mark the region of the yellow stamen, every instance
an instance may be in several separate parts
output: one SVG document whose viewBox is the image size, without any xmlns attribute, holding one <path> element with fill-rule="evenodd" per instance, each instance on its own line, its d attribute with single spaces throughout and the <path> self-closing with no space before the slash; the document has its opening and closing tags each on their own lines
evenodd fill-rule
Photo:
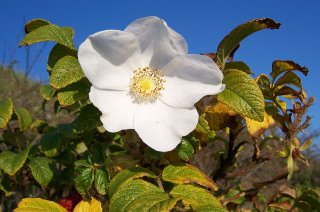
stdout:
<svg viewBox="0 0 320 212">
<path fill-rule="evenodd" d="M 160 94 L 160 91 L 164 89 L 163 85 L 165 81 L 162 74 L 159 70 L 148 67 L 144 67 L 146 68 L 139 68 L 135 70 L 134 69 L 134 74 L 132 78 L 131 77 L 130 90 L 132 95 L 135 101 L 139 102 L 150 101 L 152 102 L 156 100 Z"/>
</svg>

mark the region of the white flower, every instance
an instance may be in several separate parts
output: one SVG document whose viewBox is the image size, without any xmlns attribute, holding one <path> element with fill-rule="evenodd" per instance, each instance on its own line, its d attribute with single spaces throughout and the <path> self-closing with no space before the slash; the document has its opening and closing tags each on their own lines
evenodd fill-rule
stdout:
<svg viewBox="0 0 320 212">
<path fill-rule="evenodd" d="M 165 152 L 173 149 L 181 142 L 181 137 L 187 135 L 196 127 L 199 115 L 193 105 L 204 96 L 217 94 L 225 88 L 222 82 L 223 75 L 216 65 L 209 57 L 201 55 L 192 55 L 187 53 L 187 43 L 181 35 L 174 31 L 161 19 L 157 17 L 146 17 L 137 20 L 130 24 L 124 31 L 116 30 L 108 30 L 99 32 L 92 35 L 80 45 L 78 55 L 79 61 L 86 76 L 92 84 L 89 96 L 90 100 L 102 113 L 101 120 L 106 130 L 115 132 L 126 129 L 135 129 L 142 141 L 155 150 Z"/>
</svg>

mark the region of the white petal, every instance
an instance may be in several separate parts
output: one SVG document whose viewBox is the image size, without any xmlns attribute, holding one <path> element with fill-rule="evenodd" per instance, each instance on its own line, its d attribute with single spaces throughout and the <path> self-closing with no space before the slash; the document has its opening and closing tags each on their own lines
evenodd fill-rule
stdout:
<svg viewBox="0 0 320 212">
<path fill-rule="evenodd" d="M 108 89 L 123 90 L 128 89 L 130 78 L 134 69 L 141 66 L 141 50 L 137 38 L 133 33 L 114 30 L 106 30 L 93 34 L 80 45 L 78 53 L 79 62 L 86 76 L 95 87 L 102 89 Z"/>
<path fill-rule="evenodd" d="M 160 69 L 161 68 L 177 55 L 187 54 L 187 44 L 183 37 L 168 26 L 165 21 L 157 17 L 146 17 L 137 20 L 130 24 L 125 30 L 126 31 L 134 33 L 137 37 L 139 41 L 143 57 L 146 65 L 150 65 L 151 67 Z"/>
<path fill-rule="evenodd" d="M 134 128 L 144 143 L 145 143 L 150 147 L 158 151 L 165 152 L 173 150 L 181 141 L 181 137 L 186 135 L 190 133 L 196 127 L 198 120 L 198 115 L 197 110 L 193 107 L 189 109 L 179 109 L 173 108 L 167 105 L 160 101 L 155 102 L 157 103 L 151 104 L 147 104 L 139 105 L 135 111 L 134 124 Z"/>
<path fill-rule="evenodd" d="M 186 55 L 175 57 L 169 64 L 165 66 L 162 70 L 165 76 L 164 90 L 161 91 L 160 99 L 169 105 L 176 108 L 189 108 L 192 106 L 204 96 L 209 95 L 214 95 L 222 91 L 225 87 L 222 83 L 223 75 L 217 66 L 209 57 L 201 55 Z"/>
<path fill-rule="evenodd" d="M 132 101 L 130 95 L 128 95 L 128 91 L 101 90 L 92 86 L 89 95 L 90 100 L 102 113 L 101 120 L 105 129 L 110 132 L 117 132 L 121 130 L 128 129 L 133 129 L 133 125 L 134 113 L 136 106 Z"/>
</svg>

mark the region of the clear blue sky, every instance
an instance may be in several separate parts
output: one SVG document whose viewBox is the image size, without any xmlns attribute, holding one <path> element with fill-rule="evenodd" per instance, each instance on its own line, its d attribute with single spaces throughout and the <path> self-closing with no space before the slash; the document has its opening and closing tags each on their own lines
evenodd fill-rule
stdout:
<svg viewBox="0 0 320 212">
<path fill-rule="evenodd" d="M 316 98 L 316 102 L 310 112 L 313 117 L 312 129 L 320 129 L 320 117 L 319 108 L 320 92 L 319 88 L 320 80 L 320 0 L 308 0 L 304 1 L 298 0 L 243 1 L 231 0 L 227 1 L 201 0 L 115 0 L 84 1 L 58 0 L 51 1 L 35 0 L 22 1 L 16 0 L 0 0 L 0 52 L 1 58 L 5 48 L 8 53 L 17 46 L 17 35 L 22 29 L 24 19 L 29 20 L 33 18 L 42 18 L 61 26 L 72 26 L 75 30 L 75 43 L 77 47 L 89 35 L 105 29 L 124 29 L 129 23 L 138 18 L 152 15 L 161 17 L 176 31 L 183 35 L 188 43 L 190 53 L 214 52 L 222 38 L 234 27 L 250 19 L 265 17 L 269 17 L 283 24 L 279 30 L 271 30 L 261 31 L 244 40 L 235 56 L 237 60 L 243 60 L 248 64 L 256 75 L 263 72 L 270 73 L 272 61 L 276 59 L 289 59 L 309 68 L 309 76 L 302 81 L 308 93 Z M 46 67 L 46 61 L 50 48 L 49 44 L 32 73 L 32 75 L 47 80 Z M 20 62 L 15 66 L 20 69 L 24 68 L 25 52 L 21 47 L 15 51 L 14 58 Z"/>
</svg>

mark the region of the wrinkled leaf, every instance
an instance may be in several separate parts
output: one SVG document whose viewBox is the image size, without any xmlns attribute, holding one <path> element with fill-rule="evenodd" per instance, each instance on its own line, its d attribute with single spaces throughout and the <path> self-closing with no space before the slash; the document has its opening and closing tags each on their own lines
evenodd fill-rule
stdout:
<svg viewBox="0 0 320 212">
<path fill-rule="evenodd" d="M 91 130 L 97 127 L 100 123 L 100 119 L 101 113 L 92 103 L 81 108 L 79 116 L 74 120 L 72 124 L 75 132 L 80 133 Z"/>
<path fill-rule="evenodd" d="M 24 108 L 20 107 L 22 108 L 15 108 L 15 114 L 17 115 L 19 122 L 19 127 L 21 131 L 24 131 L 28 129 L 32 122 L 32 119 L 30 114 L 29 111 Z"/>
<path fill-rule="evenodd" d="M 112 197 L 110 204 L 110 212 L 133 212 L 137 211 L 142 212 L 155 211 L 153 212 L 160 211 L 169 211 L 173 208 L 176 203 L 178 199 L 174 198 L 170 198 L 170 196 L 158 187 L 148 182 L 138 179 L 139 180 L 134 180 L 127 182 L 120 187 Z"/>
<path fill-rule="evenodd" d="M 79 168 L 79 174 L 75 179 L 75 186 L 78 192 L 84 197 L 90 196 L 89 195 L 89 191 L 94 180 L 94 171 L 91 167 L 89 168 Z"/>
<path fill-rule="evenodd" d="M 225 65 L 225 66 L 224 70 L 233 69 L 240 70 L 248 74 L 252 74 L 252 73 L 248 65 L 245 63 L 241 61 L 230 61 L 232 62 L 227 62 Z"/>
<path fill-rule="evenodd" d="M 267 205 L 270 207 L 281 209 L 288 211 L 291 211 L 289 210 L 293 207 L 292 206 L 289 201 L 284 201 L 286 202 L 273 202 Z"/>
<path fill-rule="evenodd" d="M 79 82 L 72 84 L 60 90 L 59 91 L 57 95 L 58 100 L 60 105 L 64 106 L 68 106 L 72 105 L 78 101 L 79 101 L 88 97 L 89 89 L 86 84 Z"/>
<path fill-rule="evenodd" d="M 191 143 L 187 142 L 189 141 L 185 139 L 182 139 L 182 140 L 178 147 L 177 146 L 178 155 L 182 160 L 187 161 L 188 161 L 193 157 L 194 153 L 194 149 Z"/>
<path fill-rule="evenodd" d="M 56 44 L 52 49 L 50 53 L 49 52 L 49 56 L 47 64 L 47 69 L 50 74 L 52 70 L 57 62 L 62 58 L 68 55 L 72 56 L 76 58 L 77 58 L 77 51 L 73 49 L 71 49 L 59 44 Z"/>
<path fill-rule="evenodd" d="M 125 170 L 117 174 L 111 181 L 109 185 L 109 189 L 108 193 L 110 198 L 114 195 L 115 192 L 119 189 L 121 185 L 127 182 L 137 178 L 147 177 L 152 178 L 156 178 L 156 175 L 152 172 L 144 168 L 140 167 L 134 167 Z"/>
<path fill-rule="evenodd" d="M 288 71 L 292 71 L 297 70 L 299 71 L 306 76 L 307 76 L 308 72 L 308 70 L 306 67 L 302 67 L 298 64 L 292 61 L 286 60 L 277 60 L 273 62 L 272 67 L 271 77 L 275 79 L 276 78 L 282 73 Z"/>
<path fill-rule="evenodd" d="M 218 101 L 222 102 L 231 108 L 242 116 L 258 121 L 263 121 L 264 115 L 264 98 L 262 93 L 260 89 L 254 80 L 247 74 L 241 71 L 236 70 L 228 71 L 224 72 L 224 77 L 223 81 L 226 86 L 225 90 L 218 95 Z"/>
<path fill-rule="evenodd" d="M 18 153 L 16 153 L 9 151 L 4 151 L 1 153 L 0 154 L 0 169 L 1 169 L 5 172 L 11 176 L 13 176 L 24 164 L 28 156 L 31 146 L 28 146 L 27 148 L 22 151 Z"/>
<path fill-rule="evenodd" d="M 98 193 L 102 195 L 105 195 L 107 192 L 108 187 L 110 182 L 110 178 L 108 172 L 105 172 L 107 171 L 101 169 L 97 169 L 95 172 L 95 179 L 94 181 L 95 187 Z"/>
<path fill-rule="evenodd" d="M 100 201 L 94 198 L 92 198 L 89 203 L 89 201 L 82 200 L 81 202 L 77 204 L 73 211 L 74 212 L 102 212 L 102 205 Z"/>
<path fill-rule="evenodd" d="M 47 25 L 45 25 L 38 28 L 25 35 L 25 36 L 22 40 L 19 45 L 21 46 L 26 45 L 31 45 L 35 43 L 42 42 L 51 41 L 56 42 L 67 47 L 71 49 L 74 49 L 73 38 L 73 31 L 71 28 L 67 27 L 61 27 L 51 24 Z"/>
<path fill-rule="evenodd" d="M 231 31 L 220 43 L 217 49 L 216 61 L 221 67 L 221 69 L 224 69 L 224 65 L 227 59 L 230 55 L 237 47 L 242 40 L 253 33 L 260 30 L 269 28 L 270 29 L 278 29 L 281 25 L 273 20 L 268 18 L 263 18 L 261 19 L 255 19 L 240 25 Z"/>
<path fill-rule="evenodd" d="M 24 198 L 20 203 L 19 201 L 18 207 L 13 211 L 16 212 L 67 212 L 67 210 L 63 207 L 56 203 L 52 201 L 45 200 L 40 198 Z"/>
<path fill-rule="evenodd" d="M 50 182 L 51 181 L 53 176 L 53 172 L 50 167 L 51 161 L 51 160 L 45 157 L 35 157 L 30 160 L 29 166 L 31 170 L 31 172 L 35 180 L 42 186 L 47 186 Z"/>
<path fill-rule="evenodd" d="M 294 73 L 292 72 L 286 72 L 285 74 L 278 79 L 274 85 L 274 87 L 286 85 L 293 85 L 301 89 L 302 89 L 301 79 Z"/>
<path fill-rule="evenodd" d="M 60 89 L 65 87 L 75 82 L 79 81 L 85 77 L 83 73 L 82 69 L 78 61 L 75 57 L 71 56 L 66 56 L 62 58 L 55 64 L 55 65 L 51 73 L 50 78 L 50 85 L 54 87 L 56 89 Z"/>
<path fill-rule="evenodd" d="M 11 99 L 9 98 L 5 98 L 4 100 L 0 101 L 0 129 L 5 127 L 8 123 L 10 120 L 13 113 L 13 103 Z"/>
<path fill-rule="evenodd" d="M 187 164 L 181 164 L 177 165 L 169 165 L 163 170 L 162 177 L 163 180 L 178 184 L 195 183 L 214 190 L 217 190 L 218 188 L 214 182 L 209 178 L 201 171 L 195 167 L 191 165 Z"/>
<path fill-rule="evenodd" d="M 179 199 L 182 199 L 183 204 L 186 205 L 190 205 L 192 209 L 192 211 L 201 211 L 205 212 L 209 211 L 222 212 L 227 212 L 227 210 L 223 208 L 221 204 L 217 198 L 213 196 L 210 192 L 204 189 L 194 185 L 188 184 L 184 185 L 178 185 L 173 188 L 170 193 L 170 195 Z"/>
</svg>

